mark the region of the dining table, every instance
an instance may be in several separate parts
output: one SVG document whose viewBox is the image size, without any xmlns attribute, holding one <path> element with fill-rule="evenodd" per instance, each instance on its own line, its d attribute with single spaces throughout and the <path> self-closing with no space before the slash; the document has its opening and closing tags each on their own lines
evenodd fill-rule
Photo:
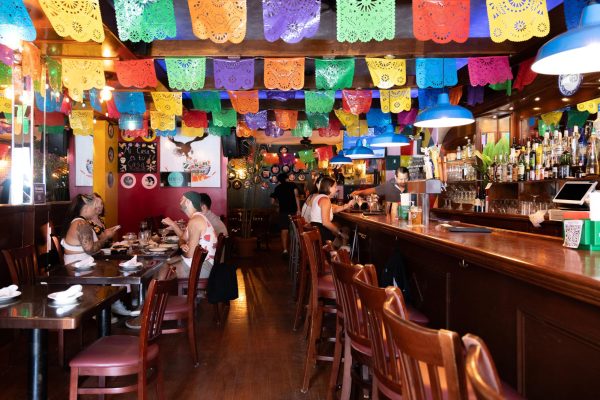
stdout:
<svg viewBox="0 0 600 400">
<path fill-rule="evenodd" d="M 0 301 L 0 328 L 9 329 L 24 329 L 30 331 L 29 350 L 28 399 L 42 400 L 47 398 L 47 354 L 48 348 L 47 331 L 55 329 L 62 330 L 69 330 L 78 328 L 86 317 L 96 314 L 99 327 L 99 336 L 110 335 L 110 305 L 124 294 L 124 288 L 120 287 L 88 285 L 82 287 L 82 296 L 68 305 L 63 304 L 59 305 L 49 299 L 48 295 L 65 289 L 65 285 L 51 285 L 38 283 L 34 285 L 19 287 L 20 295 L 12 299 Z"/>
<path fill-rule="evenodd" d="M 61 265 L 56 265 L 48 271 L 47 275 L 38 277 L 38 281 L 54 284 L 67 284 L 71 285 L 75 284 L 88 285 L 131 285 L 137 289 L 137 294 L 138 306 L 142 305 L 146 286 L 155 275 L 168 261 L 165 259 L 156 257 L 150 258 L 138 258 L 139 266 L 126 268 L 120 266 L 124 261 L 123 259 L 102 257 L 96 259 L 94 264 L 85 268 L 76 268 L 73 264 Z"/>
</svg>

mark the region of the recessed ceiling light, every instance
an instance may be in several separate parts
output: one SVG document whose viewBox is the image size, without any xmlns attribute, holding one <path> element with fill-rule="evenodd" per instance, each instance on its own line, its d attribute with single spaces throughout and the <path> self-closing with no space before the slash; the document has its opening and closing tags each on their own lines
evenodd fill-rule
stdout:
<svg viewBox="0 0 600 400">
<path fill-rule="evenodd" d="M 568 102 L 569 100 L 569 98 L 563 97 L 561 100 L 564 102 Z"/>
<path fill-rule="evenodd" d="M 539 107 L 534 107 L 533 109 L 534 111 L 538 111 L 542 109 Z"/>
<path fill-rule="evenodd" d="M 536 98 L 533 100 L 538 101 L 540 100 L 540 97 L 534 97 Z"/>
<path fill-rule="evenodd" d="M 514 110 L 514 107 L 511 106 L 509 109 L 510 111 Z"/>
<path fill-rule="evenodd" d="M 494 119 L 497 119 L 497 116 L 495 115 L 494 114 L 492 118 Z"/>
</svg>

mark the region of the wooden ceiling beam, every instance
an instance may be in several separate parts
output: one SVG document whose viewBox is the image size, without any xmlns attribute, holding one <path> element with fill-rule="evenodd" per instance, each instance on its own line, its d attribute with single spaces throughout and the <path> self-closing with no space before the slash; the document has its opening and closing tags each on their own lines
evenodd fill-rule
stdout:
<svg viewBox="0 0 600 400">
<path fill-rule="evenodd" d="M 207 40 L 166 40 L 153 42 L 150 55 L 156 58 L 189 56 L 234 57 L 320 57 L 345 56 L 381 56 L 390 54 L 400 58 L 412 58 L 424 56 L 431 57 L 457 57 L 480 56 L 507 55 L 517 54 L 523 46 L 512 42 L 494 43 L 488 38 L 470 38 L 463 44 L 458 43 L 438 44 L 430 41 L 424 42 L 411 38 L 400 38 L 381 42 L 355 43 L 340 43 L 334 40 L 304 40 L 296 44 L 287 44 L 279 42 L 268 42 L 264 40 L 246 40 L 239 44 L 226 43 L 222 44 L 217 44 Z"/>
</svg>

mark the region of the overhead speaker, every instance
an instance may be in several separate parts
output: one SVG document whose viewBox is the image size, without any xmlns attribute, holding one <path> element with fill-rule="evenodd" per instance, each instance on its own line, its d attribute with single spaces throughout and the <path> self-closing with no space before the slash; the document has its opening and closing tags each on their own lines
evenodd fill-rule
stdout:
<svg viewBox="0 0 600 400">
<path fill-rule="evenodd" d="M 239 148 L 237 138 L 235 134 L 229 134 L 231 135 L 221 137 L 222 145 L 223 156 L 229 158 L 235 158 L 240 156 Z"/>
<path fill-rule="evenodd" d="M 57 155 L 63 157 L 67 155 L 68 145 L 68 141 L 67 134 L 64 132 L 57 134 L 47 134 L 46 137 L 47 148 L 49 153 Z"/>
</svg>

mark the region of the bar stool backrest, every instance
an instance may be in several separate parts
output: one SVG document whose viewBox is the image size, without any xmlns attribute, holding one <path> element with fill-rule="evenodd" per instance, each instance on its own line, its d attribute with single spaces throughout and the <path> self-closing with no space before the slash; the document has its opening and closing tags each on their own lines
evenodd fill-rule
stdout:
<svg viewBox="0 0 600 400">
<path fill-rule="evenodd" d="M 309 273 L 310 291 L 311 298 L 314 302 L 308 304 L 317 304 L 318 293 L 317 288 L 318 273 L 321 269 L 322 263 L 323 262 L 321 249 L 322 245 L 321 237 L 320 233 L 316 227 L 306 227 L 304 231 L 301 233 L 302 243 L 302 250 Z"/>
<path fill-rule="evenodd" d="M 378 287 L 376 271 L 374 265 L 368 264 L 358 272 L 354 277 L 355 286 L 363 309 L 367 316 L 367 324 L 373 359 L 372 366 L 379 391 L 385 394 L 385 397 L 395 399 L 400 398 L 402 394 L 402 366 L 395 346 L 384 333 L 383 316 L 383 306 L 387 298 L 386 290 Z"/>
<path fill-rule="evenodd" d="M 169 294 L 176 289 L 177 284 L 176 279 L 172 278 L 167 280 L 159 280 L 153 279 L 150 284 L 146 295 L 142 312 L 140 336 L 140 361 L 145 360 L 148 346 L 158 339 L 161 333 L 161 327 L 166 307 Z"/>
<path fill-rule="evenodd" d="M 478 400 L 501 400 L 505 398 L 502 393 L 502 385 L 490 353 L 484 341 L 477 336 L 470 334 L 465 334 L 462 339 L 464 345 L 467 350 L 466 363 L 466 374 Z"/>
<path fill-rule="evenodd" d="M 30 285 L 34 284 L 39 273 L 35 245 L 29 245 L 25 247 L 1 250 L 5 258 L 11 277 L 12 283 L 18 285 Z"/>
<path fill-rule="evenodd" d="M 399 354 L 402 366 L 402 378 L 403 400 L 422 400 L 429 399 L 464 400 L 468 399 L 464 360 L 462 348 L 458 334 L 453 331 L 428 329 L 407 320 L 406 310 L 400 289 L 393 287 L 387 287 L 387 299 L 383 308 L 383 319 L 386 334 L 396 346 L 394 354 Z"/>
<path fill-rule="evenodd" d="M 60 243 L 61 241 L 61 237 L 57 235 L 52 234 L 51 236 L 52 244 L 58 255 L 60 264 L 63 265 L 64 263 L 64 252 L 62 247 Z"/>
</svg>

